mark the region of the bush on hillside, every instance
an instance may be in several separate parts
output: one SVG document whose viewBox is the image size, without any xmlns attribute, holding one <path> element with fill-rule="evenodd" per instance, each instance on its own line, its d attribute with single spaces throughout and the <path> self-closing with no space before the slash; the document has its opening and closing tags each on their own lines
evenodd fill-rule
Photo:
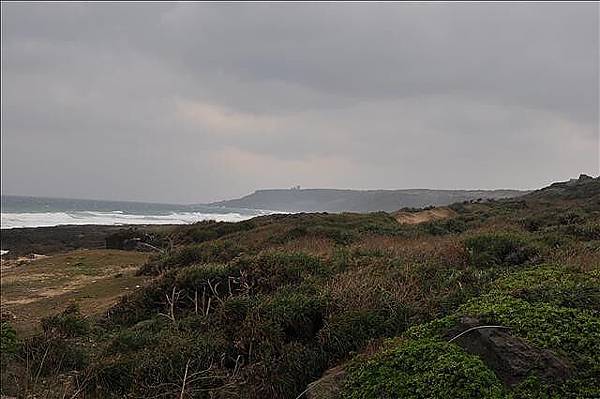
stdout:
<svg viewBox="0 0 600 399">
<path fill-rule="evenodd" d="M 161 257 L 152 260 L 147 263 L 140 269 L 139 273 L 146 275 L 156 275 L 174 268 L 180 268 L 194 264 L 228 262 L 239 256 L 243 253 L 243 248 L 233 241 L 209 241 L 193 245 L 185 246 L 169 254 L 162 255 Z"/>
<path fill-rule="evenodd" d="M 49 337 L 45 335 L 38 335 L 25 339 L 19 351 L 19 356 L 29 361 L 29 365 L 28 370 L 34 377 L 41 376 L 55 375 L 64 372 L 76 370 L 82 370 L 88 365 L 89 357 L 84 348 L 72 341 L 59 336 Z"/>
<path fill-rule="evenodd" d="M 239 332 L 239 342 L 238 347 L 254 359 L 280 355 L 284 344 L 291 342 L 307 342 L 312 341 L 323 324 L 326 306 L 326 299 L 319 297 L 316 293 L 301 289 L 294 289 L 290 287 L 279 291 L 270 298 L 266 298 L 254 309 L 247 316 Z"/>
<path fill-rule="evenodd" d="M 348 399 L 395 398 L 413 399 L 434 398 L 464 398 L 499 399 L 503 397 L 503 388 L 501 383 L 493 372 L 485 366 L 478 357 L 465 352 L 458 346 L 441 341 L 423 339 L 400 343 L 376 355 L 372 359 L 365 361 L 361 359 L 356 360 L 349 369 L 342 398 Z"/>
<path fill-rule="evenodd" d="M 228 374 L 225 362 L 228 358 L 229 351 L 227 342 L 223 336 L 217 332 L 209 334 L 197 333 L 193 331 L 180 331 L 173 329 L 165 329 L 153 338 L 152 345 L 145 345 L 123 357 L 119 355 L 106 357 L 99 362 L 98 366 L 92 369 L 90 389 L 97 395 L 104 397 L 126 392 L 132 393 L 137 397 L 178 397 L 182 389 L 183 376 L 188 372 L 185 391 L 194 397 L 208 398 L 210 390 L 220 386 Z"/>
<path fill-rule="evenodd" d="M 247 220 L 235 223 L 229 222 L 202 221 L 186 226 L 181 227 L 175 234 L 175 239 L 178 244 L 182 244 L 201 243 L 207 241 L 214 240 L 230 234 L 251 230 L 257 227 L 257 224 L 252 220 Z"/>
<path fill-rule="evenodd" d="M 518 265 L 536 260 L 540 256 L 540 251 L 537 245 L 519 235 L 502 233 L 494 233 L 490 234 L 484 234 L 468 238 L 464 243 L 470 255 L 470 260 L 473 265 L 477 267 L 510 266 Z"/>
<path fill-rule="evenodd" d="M 74 304 L 71 304 L 62 312 L 46 318 L 43 318 L 41 322 L 44 333 L 49 336 L 56 336 L 64 338 L 71 338 L 84 335 L 88 333 L 90 329 L 90 324 L 88 319 L 81 315 L 78 305 Z"/>
<path fill-rule="evenodd" d="M 7 320 L 0 320 L 0 351 L 3 353 L 13 353 L 16 349 L 18 341 L 16 333 L 14 329 Z"/>
</svg>

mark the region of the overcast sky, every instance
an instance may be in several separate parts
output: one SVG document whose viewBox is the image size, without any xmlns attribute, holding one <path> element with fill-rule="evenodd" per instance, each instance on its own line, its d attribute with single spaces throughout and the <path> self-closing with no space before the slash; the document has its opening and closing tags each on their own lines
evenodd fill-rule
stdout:
<svg viewBox="0 0 600 399">
<path fill-rule="evenodd" d="M 599 174 L 599 3 L 557 4 L 457 3 L 453 4 L 329 3 L 278 4 L 262 3 L 198 4 L 2 3 L 2 194 L 178 202 L 202 202 L 239 196 L 258 189 L 293 186 L 369 189 L 384 188 L 535 188 L 584 173 Z"/>
</svg>

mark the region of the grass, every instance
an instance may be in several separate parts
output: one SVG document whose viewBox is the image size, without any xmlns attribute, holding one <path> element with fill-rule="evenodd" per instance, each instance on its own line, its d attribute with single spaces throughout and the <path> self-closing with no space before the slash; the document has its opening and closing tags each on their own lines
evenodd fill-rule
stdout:
<svg viewBox="0 0 600 399">
<path fill-rule="evenodd" d="M 72 303 L 77 303 L 84 314 L 98 315 L 116 302 L 118 297 L 142 284 L 147 279 L 135 275 L 136 269 L 148 259 L 148 254 L 111 250 L 76 250 L 68 253 L 40 259 L 21 265 L 2 270 L 2 312 L 10 316 L 11 323 L 20 335 L 27 336 L 41 330 L 40 322 L 42 318 L 50 316 L 58 310 L 62 310 Z"/>
</svg>

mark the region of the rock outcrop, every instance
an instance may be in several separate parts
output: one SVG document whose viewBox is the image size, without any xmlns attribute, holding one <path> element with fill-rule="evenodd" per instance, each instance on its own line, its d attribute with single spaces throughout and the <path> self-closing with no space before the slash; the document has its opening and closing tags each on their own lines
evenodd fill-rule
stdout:
<svg viewBox="0 0 600 399">
<path fill-rule="evenodd" d="M 453 341 L 466 351 L 479 356 L 489 368 L 493 370 L 500 379 L 508 386 L 514 386 L 520 383 L 529 375 L 533 374 L 545 380 L 557 382 L 566 380 L 571 373 L 571 364 L 550 350 L 538 348 L 522 338 L 512 335 L 508 329 L 494 328 L 480 328 L 468 332 L 460 336 Z M 473 327 L 482 326 L 478 319 L 463 317 L 459 326 L 448 333 L 447 337 L 453 337 Z"/>
</svg>

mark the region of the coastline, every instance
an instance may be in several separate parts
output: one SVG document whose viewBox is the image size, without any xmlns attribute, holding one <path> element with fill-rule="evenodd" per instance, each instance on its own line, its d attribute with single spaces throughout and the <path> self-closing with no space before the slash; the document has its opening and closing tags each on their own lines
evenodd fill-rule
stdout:
<svg viewBox="0 0 600 399">
<path fill-rule="evenodd" d="M 148 233 L 155 233 L 164 232 L 174 228 L 176 224 L 168 224 L 154 225 L 150 224 L 142 225 L 138 224 L 126 225 L 90 225 L 69 225 L 0 229 L 0 249 L 9 252 L 2 255 L 2 260 L 12 260 L 32 254 L 45 255 L 51 255 L 79 249 L 106 249 L 106 238 L 110 235 L 124 230 L 135 229 Z"/>
</svg>

